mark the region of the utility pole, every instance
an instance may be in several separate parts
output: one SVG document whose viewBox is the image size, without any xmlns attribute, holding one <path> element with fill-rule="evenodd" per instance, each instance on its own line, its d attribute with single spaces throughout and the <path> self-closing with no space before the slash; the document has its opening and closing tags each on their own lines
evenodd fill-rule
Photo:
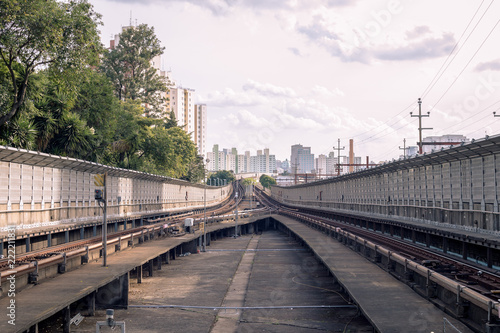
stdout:
<svg viewBox="0 0 500 333">
<path fill-rule="evenodd" d="M 207 224 L 206 209 L 206 197 L 207 179 L 206 170 L 204 167 L 204 176 L 205 180 L 204 189 L 204 219 L 203 226 L 202 251 L 205 252 L 206 252 L 206 228 Z M 207 158 L 206 161 L 207 166 L 208 164 L 210 161 L 211 160 Z"/>
<path fill-rule="evenodd" d="M 292 169 L 296 170 L 294 172 L 294 183 L 296 186 L 297 182 L 297 176 L 298 166 L 300 165 L 297 161 L 297 156 L 295 159 L 295 164 L 292 164 Z"/>
<path fill-rule="evenodd" d="M 237 201 L 238 203 L 238 192 L 236 189 L 235 196 L 236 203 L 235 218 L 235 238 L 238 237 L 238 206 Z"/>
<path fill-rule="evenodd" d="M 338 153 L 337 162 L 337 176 L 340 176 L 340 168 L 341 170 L 340 161 L 340 151 L 345 149 L 345 147 L 340 148 L 340 139 L 338 139 L 338 146 L 337 148 L 333 147 L 333 149 L 337 149 Z M 344 157 L 346 156 L 341 156 Z"/>
<path fill-rule="evenodd" d="M 423 148 L 422 135 L 422 130 L 431 130 L 434 128 L 422 128 L 422 117 L 428 117 L 430 116 L 430 112 L 427 112 L 427 115 L 422 115 L 421 112 L 421 102 L 422 104 L 421 98 L 418 98 L 419 110 L 419 114 L 417 115 L 413 115 L 411 111 L 409 116 L 414 117 L 418 117 L 419 119 L 419 129 L 418 127 L 419 133 L 419 143 L 418 141 L 419 149 L 419 154 L 421 154 L 423 153 L 422 146 Z"/>
<path fill-rule="evenodd" d="M 103 266 L 106 267 L 107 265 L 107 170 L 104 174 L 104 193 L 103 197 L 104 201 L 103 207 L 104 205 L 103 212 Z"/>
<path fill-rule="evenodd" d="M 99 207 L 101 202 L 103 203 L 103 213 L 102 236 L 102 243 L 103 249 L 102 247 L 103 266 L 106 267 L 107 265 L 107 171 L 103 174 L 98 174 L 94 175 L 94 185 L 97 187 L 103 187 L 103 190 L 99 189 L 95 189 L 95 194 L 94 199 L 99 203 Z"/>
<path fill-rule="evenodd" d="M 403 148 L 399 147 L 399 149 L 404 151 L 404 158 L 406 158 L 406 139 L 405 137 L 403 141 L 404 143 Z"/>
</svg>

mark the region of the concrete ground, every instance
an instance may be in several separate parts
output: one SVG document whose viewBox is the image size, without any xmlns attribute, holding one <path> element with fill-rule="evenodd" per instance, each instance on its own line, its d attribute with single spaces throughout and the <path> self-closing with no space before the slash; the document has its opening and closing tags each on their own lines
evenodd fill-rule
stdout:
<svg viewBox="0 0 500 333">
<path fill-rule="evenodd" d="M 155 271 L 152 278 L 144 277 L 141 285 L 132 275 L 129 305 L 181 305 L 187 308 L 131 308 L 127 310 L 115 310 L 115 321 L 125 321 L 127 332 L 322 332 L 372 332 L 371 324 L 353 308 L 292 308 L 296 306 L 346 305 L 345 295 L 339 294 L 338 286 L 333 284 L 333 278 L 328 276 L 327 270 L 318 263 L 311 253 L 290 240 L 285 235 L 275 231 L 269 231 L 259 235 L 247 235 L 237 238 L 226 238 L 213 241 L 207 252 L 180 257 L 163 266 L 161 271 Z M 80 325 L 71 327 L 71 332 L 95 332 L 96 321 L 105 320 L 105 311 L 101 310 L 93 317 L 86 317 Z M 287 309 L 255 309 L 235 310 L 188 308 L 192 306 L 222 307 L 236 306 L 255 307 L 287 306 Z M 101 332 L 113 332 L 120 331 L 106 328 Z"/>
</svg>

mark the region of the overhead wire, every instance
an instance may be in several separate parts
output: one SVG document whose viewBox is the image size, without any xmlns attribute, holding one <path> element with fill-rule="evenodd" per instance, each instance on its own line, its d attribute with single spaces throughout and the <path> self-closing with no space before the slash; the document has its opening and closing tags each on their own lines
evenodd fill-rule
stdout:
<svg viewBox="0 0 500 333">
<path fill-rule="evenodd" d="M 489 114 L 484 117 L 472 123 L 468 124 L 469 129 L 470 128 L 475 124 L 476 124 L 481 121 L 484 121 L 482 120 L 489 118 L 487 117 L 492 117 L 492 115 L 489 115 Z M 476 129 L 474 130 L 470 130 L 470 131 L 466 133 L 465 132 L 466 136 L 473 133 L 478 131 L 480 129 Z M 500 108 L 496 110 L 497 112 Z M 481 128 L 484 129 L 484 127 Z"/>
<path fill-rule="evenodd" d="M 468 40 L 471 35 L 475 30 L 478 25 L 492 4 L 494 0 L 492 0 L 488 6 L 485 11 L 471 31 L 464 42 L 453 56 L 451 60 L 446 66 L 443 71 L 441 71 L 452 55 L 471 24 L 485 1 L 483 0 L 478 7 L 458 40 L 437 72 L 429 84 L 421 95 L 421 99 L 425 98 L 430 91 L 440 79 L 449 66 L 454 60 Z"/>
<path fill-rule="evenodd" d="M 500 103 L 500 99 L 492 104 L 481 110 L 476 113 L 475 113 L 459 122 L 452 125 L 448 127 L 443 129 L 442 131 L 446 131 L 447 130 L 463 123 L 477 116 L 483 112 L 486 111 L 495 105 L 499 103 Z M 470 126 L 470 123 L 467 123 L 467 126 Z M 494 111 L 498 111 L 498 108 L 497 110 Z M 459 129 L 461 129 L 460 127 Z"/>
<path fill-rule="evenodd" d="M 466 64 L 452 82 L 449 86 L 441 96 L 436 103 L 434 103 L 431 109 L 431 111 L 435 108 L 448 92 L 456 82 L 477 54 L 481 49 L 484 44 L 488 39 L 500 22 L 499 18 L 486 37 L 479 46 Z"/>
<path fill-rule="evenodd" d="M 478 7 L 462 33 L 460 37 L 435 75 L 421 95 L 422 97 L 426 97 L 440 79 L 444 73 L 460 52 L 485 15 L 495 0 L 492 0 L 467 36 L 463 43 L 458 49 L 456 53 L 454 53 L 455 50 L 477 15 L 485 0 L 483 0 Z M 500 21 L 499 19 L 479 46 L 466 64 L 450 85 L 440 97 L 436 103 L 432 106 L 431 110 L 433 110 L 449 91 L 466 69 L 495 29 Z M 368 137 L 356 143 L 362 143 L 369 140 L 382 138 L 399 130 L 409 125 L 409 123 L 407 123 L 395 129 L 391 128 L 391 132 L 385 133 L 379 137 L 378 135 L 388 130 L 386 127 Z M 414 111 L 416 107 L 414 102 L 413 102 L 399 112 L 389 120 L 378 126 L 382 128 L 385 124 L 391 126 L 401 122 L 402 119 L 397 119 L 394 123 L 392 120 L 414 105 Z M 351 138 L 357 138 L 367 133 L 371 133 L 372 129 L 352 136 Z M 448 61 L 453 54 L 453 56 L 449 62 Z M 331 148 L 327 148 L 329 152 Z"/>
</svg>

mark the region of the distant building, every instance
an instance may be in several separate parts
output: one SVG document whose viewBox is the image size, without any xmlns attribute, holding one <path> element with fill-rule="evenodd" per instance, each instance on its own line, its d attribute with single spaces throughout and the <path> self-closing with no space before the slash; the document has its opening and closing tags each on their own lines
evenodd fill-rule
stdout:
<svg viewBox="0 0 500 333">
<path fill-rule="evenodd" d="M 468 143 L 471 141 L 462 135 L 454 135 L 448 134 L 450 135 L 434 136 L 430 136 L 422 139 L 422 142 L 427 143 L 437 143 L 435 144 L 424 144 L 422 148 L 423 153 L 430 153 L 434 150 L 435 151 L 441 150 L 442 147 L 446 148 L 450 147 L 450 143 L 457 145 L 464 143 Z"/>
<path fill-rule="evenodd" d="M 195 131 L 193 135 L 195 140 L 195 143 L 198 149 L 198 154 L 205 157 L 206 152 L 206 148 L 207 126 L 207 108 L 205 104 L 196 104 L 195 107 Z"/>
<path fill-rule="evenodd" d="M 216 144 L 211 152 L 207 153 L 207 157 L 211 160 L 211 156 L 216 156 L 216 151 L 219 157 L 217 162 L 209 163 L 209 171 L 230 170 L 236 173 L 245 173 L 249 172 L 262 173 L 276 173 L 276 160 L 274 155 L 271 155 L 268 148 L 262 150 L 258 150 L 256 156 L 251 156 L 249 151 L 246 151 L 245 154 L 239 154 L 236 148 L 229 149 L 225 148 L 221 151 L 219 151 L 219 146 Z"/>
<path fill-rule="evenodd" d="M 291 146 L 291 160 L 290 158 L 292 173 L 315 173 L 314 158 L 314 154 L 311 153 L 311 147 L 305 147 L 300 144 L 296 144 Z"/>
<path fill-rule="evenodd" d="M 447 134 L 449 135 L 435 136 L 431 136 L 423 138 L 422 141 L 424 143 L 422 146 L 422 153 L 431 153 L 434 151 L 439 151 L 443 148 L 448 148 L 454 145 L 459 145 L 463 143 L 469 143 L 471 139 L 469 139 L 463 135 L 459 135 Z M 417 144 L 417 146 L 407 146 L 405 149 L 405 154 L 399 156 L 402 158 L 406 155 L 406 157 L 416 156 L 419 152 L 419 148 Z"/>
<path fill-rule="evenodd" d="M 336 173 L 336 164 L 337 162 L 335 157 L 334 152 L 330 152 L 327 158 L 326 163 L 326 173 L 328 176 L 332 175 Z"/>
</svg>

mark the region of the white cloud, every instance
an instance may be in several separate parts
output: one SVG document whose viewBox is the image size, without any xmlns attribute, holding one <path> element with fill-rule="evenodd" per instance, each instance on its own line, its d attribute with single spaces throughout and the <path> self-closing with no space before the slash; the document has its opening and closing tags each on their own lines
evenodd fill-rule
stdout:
<svg viewBox="0 0 500 333">
<path fill-rule="evenodd" d="M 345 95 L 343 91 L 342 91 L 337 87 L 333 90 L 331 90 L 323 86 L 317 85 L 315 85 L 312 89 L 312 93 L 314 94 L 323 95 L 329 97 L 334 97 L 343 96 Z"/>
<path fill-rule="evenodd" d="M 500 59 L 495 59 L 497 60 L 494 60 L 486 62 L 482 62 L 478 64 L 475 68 L 475 70 L 480 72 L 483 71 L 491 70 L 494 71 L 500 71 Z"/>
<path fill-rule="evenodd" d="M 252 80 L 248 80 L 242 87 L 244 91 L 254 91 L 264 96 L 272 96 L 293 97 L 297 95 L 294 90 L 290 88 L 277 86 L 269 83 L 260 83 Z"/>
<path fill-rule="evenodd" d="M 239 106 L 237 107 L 246 106 L 244 107 L 259 105 L 268 103 L 268 99 L 264 96 L 252 93 L 236 92 L 232 88 L 227 88 L 222 91 L 214 91 L 207 94 L 207 97 L 204 97 L 198 94 L 198 102 L 206 104 L 211 106 L 220 107 L 232 107 Z"/>
</svg>

